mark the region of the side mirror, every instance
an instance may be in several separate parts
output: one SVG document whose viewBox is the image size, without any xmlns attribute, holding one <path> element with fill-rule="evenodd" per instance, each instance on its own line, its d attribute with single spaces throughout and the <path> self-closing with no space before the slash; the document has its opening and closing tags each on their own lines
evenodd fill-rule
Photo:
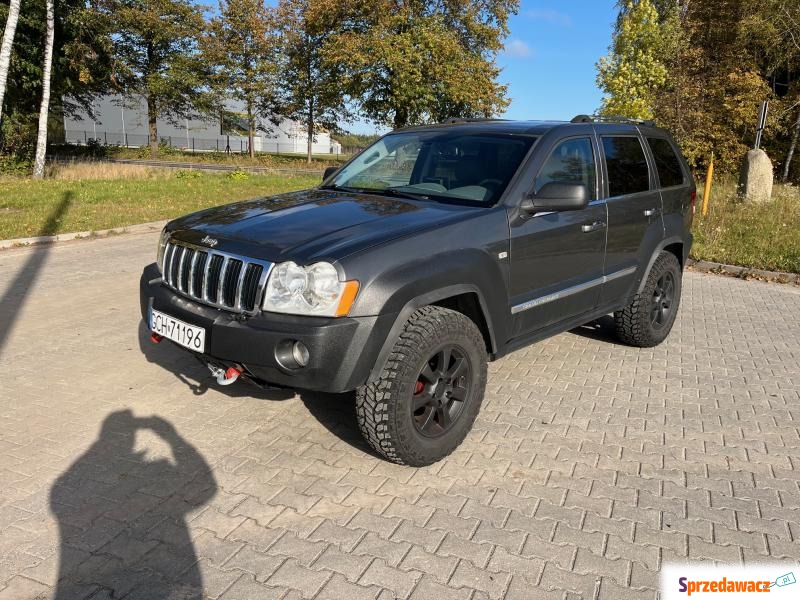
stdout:
<svg viewBox="0 0 800 600">
<path fill-rule="evenodd" d="M 335 174 L 339 169 L 339 167 L 331 166 L 325 169 L 323 176 L 323 181 L 327 180 L 327 179 Z"/>
<path fill-rule="evenodd" d="M 581 210 L 587 206 L 589 201 L 589 191 L 587 186 L 581 183 L 561 182 L 549 182 L 542 187 L 538 193 L 529 195 L 521 202 L 521 209 L 528 213 Z"/>
</svg>

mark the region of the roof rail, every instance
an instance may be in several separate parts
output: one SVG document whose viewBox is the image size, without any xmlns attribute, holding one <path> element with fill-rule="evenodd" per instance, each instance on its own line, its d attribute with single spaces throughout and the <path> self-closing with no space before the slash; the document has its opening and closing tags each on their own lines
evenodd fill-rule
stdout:
<svg viewBox="0 0 800 600">
<path fill-rule="evenodd" d="M 612 123 L 631 124 L 642 125 L 650 127 L 655 127 L 656 125 L 655 121 L 651 120 L 635 119 L 616 116 L 600 116 L 578 115 L 569 122 L 574 123 Z"/>
<path fill-rule="evenodd" d="M 455 117 L 446 119 L 438 124 L 458 124 L 467 123 L 490 122 L 499 122 L 506 121 L 506 119 L 492 118 L 465 118 Z"/>
</svg>

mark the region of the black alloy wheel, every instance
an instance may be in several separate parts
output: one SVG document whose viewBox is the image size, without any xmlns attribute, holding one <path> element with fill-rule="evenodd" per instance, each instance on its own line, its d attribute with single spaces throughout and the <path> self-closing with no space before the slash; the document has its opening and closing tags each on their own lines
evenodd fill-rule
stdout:
<svg viewBox="0 0 800 600">
<path fill-rule="evenodd" d="M 682 271 L 676 255 L 668 251 L 662 251 L 651 266 L 642 285 L 642 289 L 633 296 L 625 307 L 614 312 L 614 319 L 616 332 L 621 341 L 636 347 L 653 347 L 664 341 L 669 334 L 675 322 L 680 305 L 682 282 Z"/>
<path fill-rule="evenodd" d="M 412 408 L 415 429 L 421 434 L 428 437 L 437 437 L 447 432 L 459 417 L 464 407 L 464 403 L 468 396 L 472 370 L 467 354 L 457 346 L 446 345 L 434 353 L 424 365 L 417 377 L 414 390 Z"/>
<path fill-rule="evenodd" d="M 653 293 L 650 309 L 650 320 L 654 329 L 661 329 L 670 319 L 675 293 L 675 280 L 672 272 L 666 270 L 657 281 Z"/>
</svg>

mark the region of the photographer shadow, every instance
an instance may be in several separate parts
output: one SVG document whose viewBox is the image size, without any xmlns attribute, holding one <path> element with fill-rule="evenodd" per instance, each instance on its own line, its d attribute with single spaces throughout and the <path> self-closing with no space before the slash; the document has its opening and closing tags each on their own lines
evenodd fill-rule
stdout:
<svg viewBox="0 0 800 600">
<path fill-rule="evenodd" d="M 180 436 L 170 423 L 160 417 L 136 418 L 128 409 L 109 414 L 103 423 L 97 440 L 55 481 L 50 494 L 50 507 L 58 523 L 60 538 L 59 572 L 54 599 L 64 600 L 103 593 L 114 598 L 180 598 L 184 600 L 204 598 L 202 577 L 187 523 L 187 513 L 199 509 L 213 498 L 217 491 L 217 485 L 210 467 L 194 446 Z M 168 446 L 172 458 L 147 459 L 147 450 L 137 451 L 136 436 L 142 430 L 153 433 Z"/>
</svg>

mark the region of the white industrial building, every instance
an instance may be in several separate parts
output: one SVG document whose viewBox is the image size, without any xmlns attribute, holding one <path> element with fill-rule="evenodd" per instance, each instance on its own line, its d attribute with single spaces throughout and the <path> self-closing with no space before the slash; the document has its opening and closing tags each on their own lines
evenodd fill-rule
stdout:
<svg viewBox="0 0 800 600">
<path fill-rule="evenodd" d="M 86 145 L 92 139 L 101 144 L 137 147 L 148 145 L 149 141 L 146 102 L 143 97 L 123 98 L 119 96 L 106 96 L 96 100 L 93 105 L 94 118 L 84 111 L 64 118 L 65 143 Z M 246 132 L 237 127 L 233 132 L 225 130 L 219 117 L 180 120 L 176 124 L 162 117 L 157 120 L 158 136 L 162 142 L 172 147 L 193 151 L 219 151 L 246 152 L 248 142 Z M 258 130 L 254 142 L 255 152 L 306 153 L 308 137 L 305 124 L 284 118 L 278 125 L 263 119 L 258 122 Z M 330 137 L 328 132 L 320 131 L 314 136 L 313 154 L 341 154 L 341 145 Z M 232 113 L 241 113 L 240 109 L 232 105 L 228 110 Z"/>
</svg>

